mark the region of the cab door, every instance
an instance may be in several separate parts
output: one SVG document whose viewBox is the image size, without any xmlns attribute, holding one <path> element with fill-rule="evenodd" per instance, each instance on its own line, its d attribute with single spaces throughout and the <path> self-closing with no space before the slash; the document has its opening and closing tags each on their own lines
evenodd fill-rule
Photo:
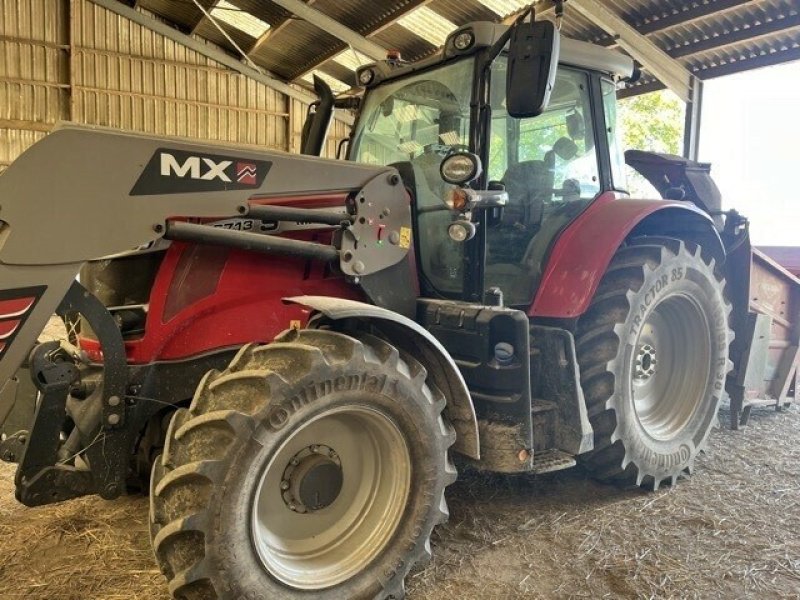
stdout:
<svg viewBox="0 0 800 600">
<path fill-rule="evenodd" d="M 559 68 L 550 104 L 546 112 L 536 118 L 518 119 L 509 116 L 505 108 L 505 59 L 500 59 L 493 65 L 490 85 L 491 121 L 488 154 L 488 179 L 503 183 L 510 198 L 500 218 L 487 223 L 484 281 L 485 288 L 498 287 L 503 291 L 506 305 L 524 306 L 531 302 L 540 278 L 546 252 L 556 235 L 599 194 L 603 186 L 600 174 L 600 157 L 593 114 L 592 76 L 584 71 L 563 67 Z"/>
</svg>

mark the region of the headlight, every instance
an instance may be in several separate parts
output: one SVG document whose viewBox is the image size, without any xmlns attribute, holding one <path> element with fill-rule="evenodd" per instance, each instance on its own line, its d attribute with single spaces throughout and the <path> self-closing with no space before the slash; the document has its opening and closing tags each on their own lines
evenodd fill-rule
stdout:
<svg viewBox="0 0 800 600">
<path fill-rule="evenodd" d="M 475 40 L 475 36 L 471 30 L 467 30 L 462 32 L 455 36 L 453 40 L 453 45 L 455 49 L 460 51 L 464 51 L 470 48 L 473 44 Z"/>
<path fill-rule="evenodd" d="M 480 160 L 475 154 L 464 152 L 458 152 L 447 156 L 442 162 L 440 166 L 440 173 L 443 180 L 448 183 L 458 185 L 463 185 L 472 181 L 481 174 L 481 169 Z"/>
<path fill-rule="evenodd" d="M 475 236 L 476 228 L 474 224 L 469 221 L 463 220 L 459 220 L 452 223 L 448 226 L 448 235 L 454 242 L 461 243 L 470 240 Z"/>
<path fill-rule="evenodd" d="M 373 69 L 368 68 L 361 70 L 358 74 L 358 79 L 359 83 L 363 86 L 367 86 L 372 82 L 375 77 L 375 73 Z"/>
</svg>

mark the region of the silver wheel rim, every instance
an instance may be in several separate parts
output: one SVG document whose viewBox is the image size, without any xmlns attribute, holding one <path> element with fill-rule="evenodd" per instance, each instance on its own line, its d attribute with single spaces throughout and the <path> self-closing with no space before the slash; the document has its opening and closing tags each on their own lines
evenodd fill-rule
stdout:
<svg viewBox="0 0 800 600">
<path fill-rule="evenodd" d="M 264 470 L 256 490 L 252 515 L 252 537 L 262 565 L 274 578 L 294 588 L 312 590 L 328 588 L 347 580 L 363 570 L 384 548 L 395 532 L 407 503 L 411 478 L 411 457 L 406 441 L 394 421 L 383 413 L 371 408 L 351 405 L 326 411 L 294 431 L 275 453 Z"/>
<path fill-rule="evenodd" d="M 642 327 L 635 345 L 632 360 L 632 391 L 637 418 L 648 435 L 657 440 L 668 441 L 679 435 L 691 421 L 706 394 L 711 368 L 711 330 L 704 311 L 696 301 L 688 296 L 676 294 L 665 298 L 653 309 Z"/>
</svg>

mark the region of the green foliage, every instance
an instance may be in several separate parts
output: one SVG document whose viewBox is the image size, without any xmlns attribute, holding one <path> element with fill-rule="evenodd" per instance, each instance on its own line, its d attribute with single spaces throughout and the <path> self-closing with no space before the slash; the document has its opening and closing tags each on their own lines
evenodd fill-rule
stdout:
<svg viewBox="0 0 800 600">
<path fill-rule="evenodd" d="M 634 149 L 681 155 L 682 151 L 685 106 L 675 94 L 668 90 L 662 90 L 618 101 L 618 117 L 625 149 Z M 628 191 L 635 197 L 648 198 L 659 198 L 659 194 L 647 180 L 632 168 L 626 167 Z"/>
<path fill-rule="evenodd" d="M 675 94 L 667 90 L 662 90 L 622 100 L 619 103 L 619 116 L 623 132 L 623 140 L 626 149 L 635 149 L 674 154 L 681 154 L 684 122 L 684 105 Z"/>
</svg>

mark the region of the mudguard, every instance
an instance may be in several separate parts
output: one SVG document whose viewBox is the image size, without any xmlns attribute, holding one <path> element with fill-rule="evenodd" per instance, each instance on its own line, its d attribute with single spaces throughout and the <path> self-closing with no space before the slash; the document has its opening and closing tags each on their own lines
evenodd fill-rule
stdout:
<svg viewBox="0 0 800 600">
<path fill-rule="evenodd" d="M 719 261 L 725 257 L 724 247 L 710 217 L 700 209 L 688 202 L 621 198 L 612 191 L 600 196 L 561 233 L 551 250 L 536 296 L 528 311 L 530 317 L 577 318 L 586 311 L 616 251 L 631 234 L 671 236 L 700 243 Z"/>
<path fill-rule="evenodd" d="M 445 411 L 458 436 L 453 447 L 459 452 L 477 461 L 480 457 L 479 435 L 476 413 L 466 383 L 453 359 L 437 339 L 421 325 L 406 317 L 386 309 L 356 301 L 324 296 L 300 296 L 285 299 L 286 302 L 302 305 L 320 313 L 332 321 L 355 320 L 369 323 L 388 334 L 392 343 L 410 353 L 426 367 L 430 376 L 447 398 L 447 407 Z"/>
</svg>

